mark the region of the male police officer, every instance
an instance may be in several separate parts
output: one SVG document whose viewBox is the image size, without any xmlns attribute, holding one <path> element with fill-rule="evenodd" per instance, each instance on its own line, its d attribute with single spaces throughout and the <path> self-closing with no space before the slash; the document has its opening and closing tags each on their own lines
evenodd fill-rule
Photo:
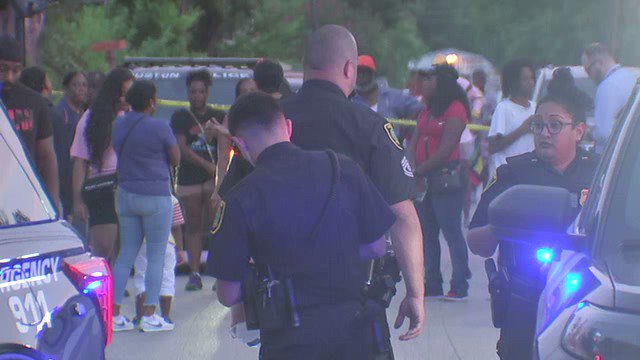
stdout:
<svg viewBox="0 0 640 360">
<path fill-rule="evenodd" d="M 248 269 L 250 256 L 259 265 L 269 267 L 269 273 L 289 276 L 277 279 L 282 284 L 290 280 L 292 285 L 287 290 L 296 300 L 289 302 L 290 313 L 300 316 L 297 328 L 290 324 L 277 329 L 265 330 L 270 325 L 261 323 L 261 359 L 367 359 L 368 337 L 365 330 L 366 322 L 357 315 L 363 310 L 361 290 L 365 275 L 361 270 L 361 260 L 381 257 L 385 250 L 385 233 L 395 221 L 395 216 L 375 187 L 354 161 L 331 151 L 305 151 L 290 143 L 291 122 L 284 117 L 276 100 L 263 93 L 252 93 L 239 98 L 228 113 L 229 130 L 244 157 L 255 166 L 254 170 L 226 195 L 221 211 L 220 221 L 214 224 L 211 255 L 208 260 L 209 272 L 218 279 L 217 294 L 222 305 L 229 306 L 240 302 L 242 277 Z"/>
<path fill-rule="evenodd" d="M 582 152 L 577 145 L 585 131 L 586 96 L 572 85 L 549 95 L 540 102 L 531 126 L 535 142 L 535 151 L 509 158 L 506 165 L 499 167 L 496 175 L 483 194 L 470 226 L 468 237 L 469 246 L 472 252 L 483 257 L 491 257 L 499 244 L 499 265 L 510 275 L 511 292 L 508 298 L 504 321 L 501 327 L 501 335 L 497 348 L 500 359 L 530 359 L 535 329 L 538 298 L 540 289 L 536 284 L 538 271 L 529 267 L 527 251 L 533 251 L 523 246 L 500 241 L 496 238 L 488 224 L 488 209 L 491 202 L 499 195 L 510 187 L 521 184 L 551 186 L 565 188 L 574 195 L 576 215 L 586 197 L 597 163 L 597 156 Z"/>
<path fill-rule="evenodd" d="M 292 142 L 304 149 L 312 150 L 331 149 L 355 160 L 378 188 L 398 219 L 391 229 L 391 237 L 408 292 L 401 304 L 395 327 L 399 328 L 407 316 L 410 320 L 410 329 L 399 339 L 404 340 L 413 339 L 421 333 L 424 319 L 424 296 L 422 242 L 420 225 L 415 208 L 411 200 L 416 192 L 412 171 L 390 123 L 370 109 L 349 101 L 348 96 L 355 90 L 357 69 L 357 46 L 354 36 L 346 29 L 336 25 L 326 25 L 315 31 L 306 42 L 304 53 L 304 82 L 297 94 L 283 101 L 282 106 L 285 116 L 293 121 Z M 393 358 L 387 333 L 386 358 Z M 384 324 L 383 331 L 388 332 L 388 326 Z"/>
</svg>

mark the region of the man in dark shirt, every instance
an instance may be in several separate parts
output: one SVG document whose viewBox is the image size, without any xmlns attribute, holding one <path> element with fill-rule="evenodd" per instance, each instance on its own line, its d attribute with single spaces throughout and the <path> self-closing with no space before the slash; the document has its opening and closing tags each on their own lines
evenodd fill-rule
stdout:
<svg viewBox="0 0 640 360">
<path fill-rule="evenodd" d="M 72 164 L 70 156 L 70 149 L 74 139 L 77 125 L 81 117 L 84 112 L 87 99 L 88 86 L 86 76 L 81 72 L 73 71 L 66 74 L 63 79 L 63 86 L 64 94 L 58 103 L 55 108 L 55 116 L 52 116 L 53 129 L 54 133 L 54 143 L 58 161 L 59 169 L 61 201 L 66 215 L 72 214 L 73 209 L 71 182 Z"/>
<path fill-rule="evenodd" d="M 363 310 L 361 289 L 365 277 L 360 261 L 381 256 L 385 248 L 385 233 L 395 221 L 394 215 L 375 187 L 353 160 L 329 151 L 305 151 L 290 143 L 291 121 L 285 119 L 276 100 L 264 93 L 252 93 L 240 98 L 229 111 L 229 130 L 244 157 L 255 166 L 254 170 L 226 195 L 218 221 L 212 229 L 212 246 L 207 265 L 210 273 L 218 279 L 217 295 L 222 305 L 231 306 L 241 301 L 241 282 L 252 257 L 257 264 L 268 265 L 274 274 L 290 274 L 300 317 L 300 326 L 261 331 L 261 359 L 367 359 L 368 337 L 357 314 Z"/>
<path fill-rule="evenodd" d="M 328 148 L 345 155 L 356 161 L 376 186 L 392 209 L 397 218 L 391 230 L 391 237 L 407 289 L 405 298 L 401 303 L 395 326 L 399 328 L 407 316 L 410 320 L 410 330 L 399 338 L 406 341 L 421 334 L 424 318 L 424 275 L 422 241 L 420 225 L 412 199 L 417 193 L 411 169 L 392 127 L 384 118 L 364 106 L 352 102 L 346 97 L 355 90 L 357 67 L 357 48 L 355 38 L 347 29 L 336 25 L 326 25 L 313 32 L 305 47 L 304 62 L 305 81 L 298 93 L 284 100 L 282 106 L 285 116 L 293 121 L 292 142 L 305 150 L 319 150 Z M 387 356 L 392 359 L 391 351 Z"/>
<path fill-rule="evenodd" d="M 59 190 L 58 167 L 53 144 L 52 127 L 47 102 L 37 93 L 19 82 L 19 78 L 22 70 L 22 50 L 16 40 L 4 34 L 0 39 L 0 80 L 2 84 L 2 100 L 9 116 L 22 140 L 24 145 L 42 180 L 49 195 L 55 206 L 59 209 Z"/>
<path fill-rule="evenodd" d="M 497 349 L 501 359 L 514 360 L 531 358 L 534 339 L 539 291 L 537 273 L 530 259 L 535 250 L 525 245 L 501 241 L 495 236 L 489 224 L 488 208 L 491 202 L 510 187 L 521 184 L 559 187 L 568 190 L 573 195 L 574 216 L 578 213 L 587 195 L 599 160 L 597 155 L 582 152 L 577 145 L 584 135 L 587 101 L 579 100 L 586 96 L 572 85 L 557 94 L 552 93 L 540 101 L 531 123 L 531 130 L 534 134 L 535 151 L 518 156 L 507 158 L 507 164 L 500 166 L 494 178 L 488 185 L 482 196 L 472 220 L 468 237 L 468 245 L 473 253 L 485 257 L 491 257 L 499 245 L 498 264 L 508 272 L 510 281 L 508 301 Z"/>
</svg>

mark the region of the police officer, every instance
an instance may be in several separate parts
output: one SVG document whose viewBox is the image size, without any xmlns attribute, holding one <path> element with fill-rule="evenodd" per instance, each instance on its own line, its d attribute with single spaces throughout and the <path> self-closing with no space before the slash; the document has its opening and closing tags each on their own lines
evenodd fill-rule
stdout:
<svg viewBox="0 0 640 360">
<path fill-rule="evenodd" d="M 241 300 L 241 285 L 251 257 L 256 264 L 269 266 L 269 273 L 289 276 L 281 282 L 291 281 L 295 301 L 289 303 L 299 320 L 281 328 L 266 330 L 261 323 L 261 359 L 367 359 L 368 336 L 364 330 L 365 326 L 359 315 L 363 309 L 361 289 L 364 278 L 361 268 L 362 260 L 380 257 L 385 251 L 385 233 L 395 221 L 395 216 L 375 187 L 354 161 L 330 151 L 305 151 L 290 143 L 291 122 L 284 117 L 276 100 L 263 93 L 252 93 L 239 98 L 230 110 L 228 118 L 230 134 L 244 157 L 256 168 L 227 194 L 221 208 L 219 220 L 214 224 L 211 250 L 207 264 L 210 274 L 216 277 L 218 298 L 223 305 L 232 306 Z"/>
<path fill-rule="evenodd" d="M 491 202 L 499 195 L 512 186 L 523 184 L 559 187 L 566 189 L 574 195 L 576 216 L 584 201 L 593 177 L 598 160 L 597 155 L 584 152 L 577 145 L 584 135 L 586 114 L 590 100 L 586 95 L 576 88 L 568 69 L 558 69 L 549 87 L 548 95 L 539 102 L 531 127 L 535 140 L 535 151 L 509 158 L 506 164 L 498 168 L 496 176 L 488 185 L 482 196 L 470 226 L 468 237 L 469 247 L 473 253 L 485 257 L 491 257 L 499 245 L 498 261 L 500 268 L 509 274 L 511 291 L 507 299 L 507 305 L 504 311 L 504 321 L 501 327 L 501 334 L 497 348 L 500 359 L 531 359 L 535 330 L 538 299 L 540 294 L 539 273 L 531 268 L 531 264 L 526 260 L 531 250 L 525 246 L 499 241 L 488 224 L 488 209 Z"/>
<path fill-rule="evenodd" d="M 325 25 L 314 32 L 305 44 L 304 57 L 304 82 L 298 93 L 284 100 L 282 106 L 285 116 L 293 121 L 292 142 L 304 149 L 311 150 L 331 149 L 355 160 L 378 188 L 398 219 L 391 229 L 391 240 L 406 283 L 406 296 L 401 303 L 395 326 L 399 328 L 407 316 L 410 320 L 409 330 L 401 336 L 401 340 L 413 339 L 421 333 L 424 319 L 424 283 L 422 241 L 420 225 L 412 199 L 416 194 L 412 171 L 390 123 L 367 107 L 349 101 L 348 96 L 355 90 L 357 69 L 357 48 L 355 38 L 347 29 L 336 25 Z M 384 324 L 387 353 L 383 358 L 393 359 L 388 331 L 388 325 Z"/>
</svg>

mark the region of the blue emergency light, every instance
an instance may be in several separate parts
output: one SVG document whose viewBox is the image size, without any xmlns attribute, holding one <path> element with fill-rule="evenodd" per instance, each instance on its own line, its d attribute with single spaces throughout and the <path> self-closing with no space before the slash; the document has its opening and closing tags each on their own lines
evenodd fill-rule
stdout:
<svg viewBox="0 0 640 360">
<path fill-rule="evenodd" d="M 580 274 L 574 273 L 569 273 L 566 278 L 566 282 L 565 286 L 567 292 L 572 292 L 577 290 L 581 285 L 581 278 Z"/>
<path fill-rule="evenodd" d="M 553 250 L 548 248 L 541 248 L 537 250 L 536 255 L 537 259 L 540 263 L 547 264 L 553 261 L 554 255 Z"/>
<path fill-rule="evenodd" d="M 83 291 L 83 293 L 87 294 L 90 290 L 94 290 L 102 285 L 102 282 L 100 281 L 94 281 L 90 283 L 89 283 Z"/>
</svg>

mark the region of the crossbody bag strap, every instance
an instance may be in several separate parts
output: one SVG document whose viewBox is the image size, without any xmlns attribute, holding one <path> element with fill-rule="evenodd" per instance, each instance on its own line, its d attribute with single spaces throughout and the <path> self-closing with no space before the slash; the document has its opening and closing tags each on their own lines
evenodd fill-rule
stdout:
<svg viewBox="0 0 640 360">
<path fill-rule="evenodd" d="M 309 238 L 312 242 L 317 235 L 317 233 L 323 220 L 326 216 L 328 207 L 332 201 L 336 196 L 336 191 L 337 185 L 340 179 L 340 166 L 338 158 L 335 152 L 331 150 L 326 150 L 329 157 L 332 169 L 332 174 L 330 186 L 329 193 L 325 201 L 323 208 L 310 233 Z"/>
<path fill-rule="evenodd" d="M 131 127 L 125 136 L 125 137 L 121 146 L 118 152 L 116 168 L 117 169 L 120 163 L 120 161 L 121 155 L 125 146 L 130 135 L 134 129 L 141 121 L 145 116 L 146 115 L 141 115 Z"/>
</svg>

